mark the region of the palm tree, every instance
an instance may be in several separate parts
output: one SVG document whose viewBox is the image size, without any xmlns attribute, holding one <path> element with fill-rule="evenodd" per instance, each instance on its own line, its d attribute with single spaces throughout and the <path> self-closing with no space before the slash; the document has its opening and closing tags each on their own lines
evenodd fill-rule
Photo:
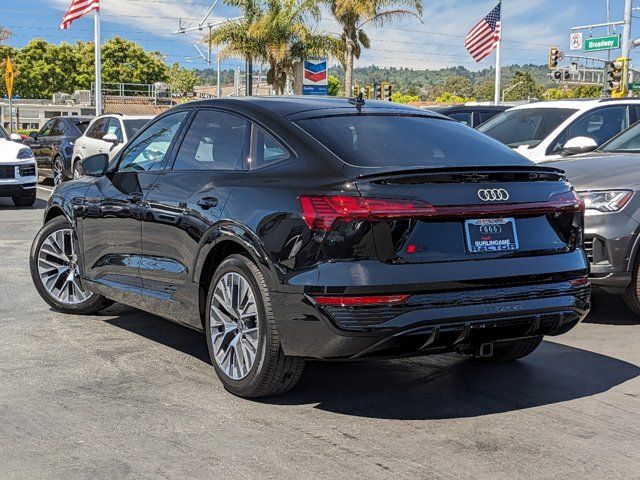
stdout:
<svg viewBox="0 0 640 480">
<path fill-rule="evenodd" d="M 250 15 L 245 15 L 240 19 L 226 22 L 212 31 L 211 39 L 213 44 L 225 44 L 220 53 L 222 57 L 238 56 L 252 60 L 260 60 L 268 64 L 270 69 L 267 75 L 268 82 L 276 93 L 283 93 L 287 76 L 292 76 L 295 62 L 309 57 L 326 55 L 336 50 L 335 38 L 327 34 L 317 33 L 309 26 L 309 22 L 319 20 L 319 9 L 316 0 L 233 0 L 243 13 L 248 6 Z"/>
<path fill-rule="evenodd" d="M 421 0 L 319 0 L 328 5 L 336 22 L 341 26 L 340 45 L 336 52 L 345 72 L 345 92 L 347 96 L 352 89 L 353 81 L 353 70 L 354 58 L 359 58 L 363 48 L 370 48 L 370 40 L 363 28 L 369 25 L 381 26 L 388 21 L 409 16 L 421 17 L 423 9 Z"/>
</svg>

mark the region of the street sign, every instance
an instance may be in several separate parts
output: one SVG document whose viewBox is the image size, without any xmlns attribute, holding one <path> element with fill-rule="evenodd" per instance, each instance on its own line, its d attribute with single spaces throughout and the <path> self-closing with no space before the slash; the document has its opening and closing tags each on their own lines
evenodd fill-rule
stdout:
<svg viewBox="0 0 640 480">
<path fill-rule="evenodd" d="M 7 57 L 5 71 L 5 80 L 8 98 L 12 98 L 12 94 L 14 79 L 14 71 L 12 63 L 9 57 Z"/>
<path fill-rule="evenodd" d="M 628 86 L 630 91 L 639 92 L 640 90 L 640 83 L 630 83 Z"/>
<path fill-rule="evenodd" d="M 572 33 L 570 37 L 570 49 L 573 50 L 582 50 L 583 46 L 583 33 L 581 32 L 575 32 L 577 33 Z"/>
<path fill-rule="evenodd" d="M 314 60 L 305 60 L 303 63 L 303 71 L 302 94 L 305 95 L 328 95 L 328 82 L 327 59 L 316 59 Z"/>
<path fill-rule="evenodd" d="M 583 46 L 585 52 L 590 52 L 608 50 L 616 49 L 620 48 L 620 35 L 613 35 L 609 36 L 590 38 L 584 40 L 584 48 Z"/>
</svg>

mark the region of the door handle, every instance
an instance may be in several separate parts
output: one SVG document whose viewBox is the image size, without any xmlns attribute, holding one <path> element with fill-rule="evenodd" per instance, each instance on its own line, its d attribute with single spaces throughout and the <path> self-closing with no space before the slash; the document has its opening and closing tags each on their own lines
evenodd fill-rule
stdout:
<svg viewBox="0 0 640 480">
<path fill-rule="evenodd" d="M 141 202 L 143 197 L 143 196 L 142 192 L 131 192 L 127 197 L 130 202 L 136 204 Z"/>
<path fill-rule="evenodd" d="M 213 197 L 205 197 L 200 199 L 197 203 L 198 206 L 205 210 L 216 207 L 218 203 L 218 199 Z"/>
</svg>

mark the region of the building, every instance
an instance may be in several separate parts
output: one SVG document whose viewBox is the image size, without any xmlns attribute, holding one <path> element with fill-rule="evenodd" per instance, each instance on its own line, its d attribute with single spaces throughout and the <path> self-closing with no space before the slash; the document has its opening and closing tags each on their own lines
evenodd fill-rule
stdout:
<svg viewBox="0 0 640 480">
<path fill-rule="evenodd" d="M 13 109 L 13 130 L 38 130 L 51 118 L 59 116 L 90 116 L 95 115 L 95 107 L 91 106 L 91 91 L 78 91 L 74 95 L 64 94 L 55 94 L 52 100 L 44 99 L 13 99 L 12 103 Z M 6 128 L 10 129 L 11 113 L 8 99 L 2 98 L 0 102 L 0 124 Z"/>
</svg>

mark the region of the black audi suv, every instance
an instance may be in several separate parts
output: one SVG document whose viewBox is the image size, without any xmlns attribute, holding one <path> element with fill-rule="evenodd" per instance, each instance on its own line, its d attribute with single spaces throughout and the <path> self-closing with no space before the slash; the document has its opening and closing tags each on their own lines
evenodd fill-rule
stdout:
<svg viewBox="0 0 640 480">
<path fill-rule="evenodd" d="M 168 111 L 143 128 L 110 163 L 105 155 L 87 157 L 79 166 L 85 177 L 57 186 L 46 207 L 44 225 L 33 242 L 30 267 L 36 287 L 46 302 L 62 312 L 91 315 L 116 300 L 205 332 L 213 366 L 225 387 L 236 395 L 252 397 L 280 394 L 291 388 L 300 377 L 305 359 L 346 359 L 419 355 L 454 351 L 488 361 L 510 361 L 532 353 L 544 336 L 566 333 L 586 315 L 591 304 L 587 261 L 582 245 L 584 205 L 559 169 L 537 166 L 496 141 L 439 114 L 382 102 L 325 98 L 259 97 L 187 103 Z"/>
</svg>

